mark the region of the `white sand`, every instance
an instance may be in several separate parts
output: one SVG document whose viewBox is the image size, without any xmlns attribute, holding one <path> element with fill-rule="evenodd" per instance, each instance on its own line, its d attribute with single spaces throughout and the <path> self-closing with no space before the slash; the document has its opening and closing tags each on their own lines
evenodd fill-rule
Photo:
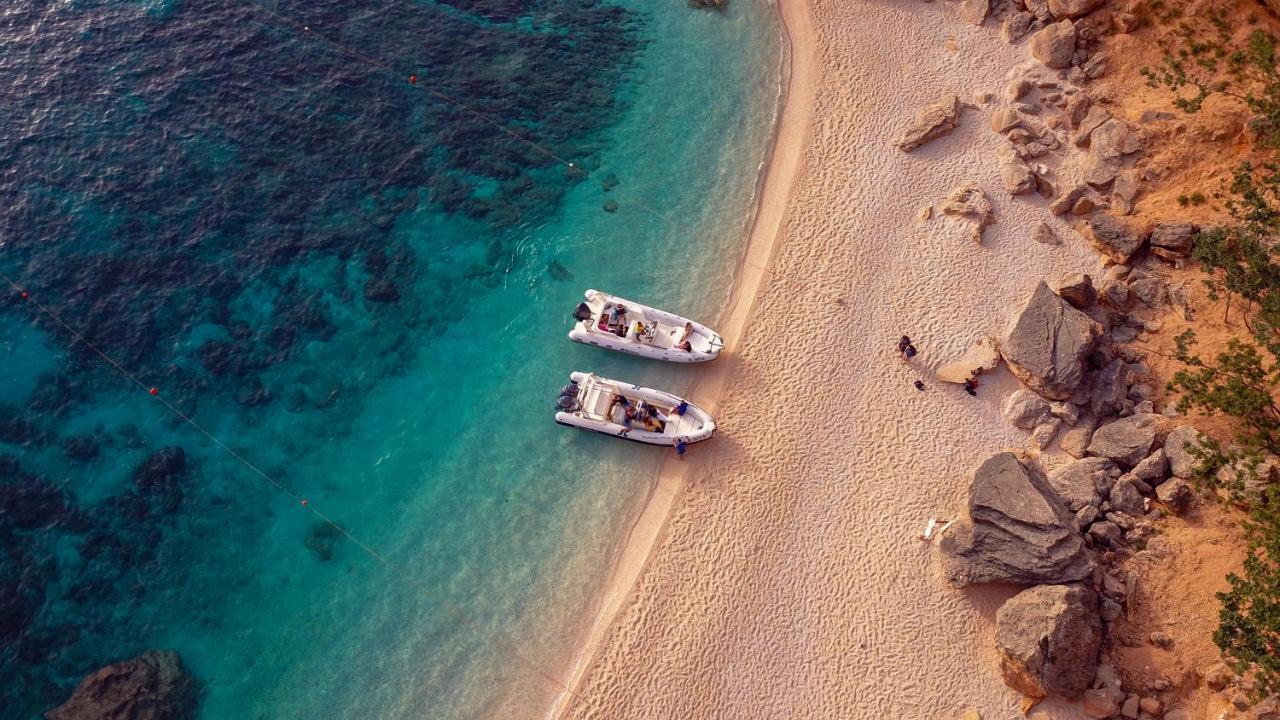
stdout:
<svg viewBox="0 0 1280 720">
<path fill-rule="evenodd" d="M 716 409 L 721 433 L 683 464 L 667 463 L 650 507 L 633 532 L 557 716 L 569 718 L 841 718 L 947 718 L 974 706 L 989 720 L 1016 716 L 1018 697 L 1001 683 L 990 649 L 994 609 L 1011 591 L 994 589 L 957 593 L 942 583 L 933 547 L 915 539 L 930 516 L 952 516 L 964 503 L 967 472 L 992 451 L 1023 444 L 1026 435 L 1003 424 L 997 407 L 1016 383 L 1003 371 L 983 384 L 978 399 L 932 380 L 929 371 L 960 353 L 980 334 L 997 331 L 1041 276 L 1094 267 L 1094 256 L 1077 237 L 1054 249 L 1029 240 L 1029 227 L 1049 216 L 1040 202 L 1013 201 L 1001 190 L 994 154 L 999 138 L 987 127 L 986 112 L 967 112 L 958 131 L 907 156 L 889 145 L 898 127 L 920 107 L 951 91 L 968 100 L 977 91 L 999 93 L 1007 69 L 1025 59 L 1025 48 L 1005 44 L 995 29 L 964 25 L 953 4 L 898 0 L 780 0 L 794 53 L 788 102 L 735 302 L 726 321 L 731 350 L 697 387 L 694 398 Z M 999 221 L 980 248 L 946 220 L 916 221 L 917 211 L 969 180 L 980 182 L 995 202 Z M 903 332 L 917 340 L 926 393 L 911 387 L 916 372 L 895 361 L 894 344 Z M 1048 708 L 1045 717 L 1072 717 L 1068 710 Z M 762 278 L 755 266 L 768 260 L 772 272 Z"/>
</svg>

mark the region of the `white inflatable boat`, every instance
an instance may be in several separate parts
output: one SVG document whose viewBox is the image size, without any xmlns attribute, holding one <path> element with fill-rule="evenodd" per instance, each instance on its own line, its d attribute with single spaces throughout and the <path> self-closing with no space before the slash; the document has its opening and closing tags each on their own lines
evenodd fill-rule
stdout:
<svg viewBox="0 0 1280 720">
<path fill-rule="evenodd" d="M 599 377 L 592 373 L 574 372 L 570 376 L 570 383 L 562 389 L 555 418 L 559 424 L 648 444 L 671 446 L 681 437 L 689 444 L 712 438 L 716 426 L 709 414 L 696 406 L 670 393 Z"/>
<path fill-rule="evenodd" d="M 593 289 L 585 291 L 585 302 L 580 303 L 574 313 L 575 324 L 569 334 L 571 340 L 608 349 L 654 359 L 684 363 L 705 362 L 715 359 L 724 345 L 721 336 L 704 325 L 680 316 L 617 297 Z"/>
</svg>

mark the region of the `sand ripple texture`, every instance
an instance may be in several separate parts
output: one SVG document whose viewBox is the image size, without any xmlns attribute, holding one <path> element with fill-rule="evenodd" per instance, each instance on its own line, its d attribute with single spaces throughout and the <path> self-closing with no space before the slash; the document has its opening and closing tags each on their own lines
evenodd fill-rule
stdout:
<svg viewBox="0 0 1280 720">
<path fill-rule="evenodd" d="M 961 593 L 944 586 L 933 547 L 915 539 L 929 516 L 950 516 L 964 504 L 965 474 L 986 455 L 1027 440 L 999 418 L 999 403 L 1016 385 L 1004 370 L 983 384 L 978 399 L 933 381 L 931 373 L 983 333 L 996 332 L 1041 276 L 1094 267 L 1095 257 L 1074 234 L 1060 248 L 1037 244 L 1028 237 L 1033 223 L 1050 218 L 1042 202 L 1013 201 L 1001 188 L 994 154 L 999 139 L 987 126 L 987 111 L 967 111 L 959 130 L 908 155 L 889 146 L 897 128 L 920 107 L 947 93 L 999 92 L 1007 69 L 1025 59 L 1025 47 L 1004 44 L 996 30 L 963 25 L 952 4 L 897 0 L 817 0 L 812 7 L 818 81 L 810 142 L 774 257 L 775 274 L 765 282 L 742 337 L 728 389 L 717 411 L 723 427 L 716 440 L 694 452 L 690 477 L 627 607 L 621 610 L 565 716 L 596 719 L 809 718 L 948 718 L 974 706 L 989 720 L 1018 717 L 1017 698 L 1000 680 L 991 649 L 994 610 L 1012 591 L 988 589 Z M 971 179 L 981 184 L 996 203 L 998 221 L 979 248 L 945 218 L 919 221 L 917 212 Z M 907 332 L 922 350 L 919 363 L 910 369 L 894 359 L 894 343 Z M 1049 707 L 1044 718 L 1075 717 L 1070 709 Z M 924 393 L 911 387 L 917 375 L 929 385 Z"/>
</svg>

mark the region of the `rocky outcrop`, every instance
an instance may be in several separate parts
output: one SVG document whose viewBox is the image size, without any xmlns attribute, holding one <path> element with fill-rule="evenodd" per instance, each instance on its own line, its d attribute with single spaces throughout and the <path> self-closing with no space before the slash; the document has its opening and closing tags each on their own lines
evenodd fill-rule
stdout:
<svg viewBox="0 0 1280 720">
<path fill-rule="evenodd" d="M 1087 506 L 1099 504 L 1101 496 L 1108 494 L 1114 482 L 1114 476 L 1118 476 L 1120 470 L 1110 459 L 1094 457 L 1076 460 L 1056 468 L 1049 473 L 1047 479 L 1049 484 L 1072 512 L 1076 512 Z"/>
<path fill-rule="evenodd" d="M 1183 515 L 1189 509 L 1194 498 L 1194 494 L 1189 484 L 1182 479 L 1174 478 L 1158 486 L 1155 491 L 1158 499 L 1175 515 Z"/>
<path fill-rule="evenodd" d="M 1051 419 L 1049 403 L 1038 395 L 1024 388 L 1018 388 L 1005 400 L 1002 410 L 1005 421 L 1020 429 L 1031 430 L 1044 421 Z"/>
<path fill-rule="evenodd" d="M 1001 343 L 1001 354 L 1015 376 L 1033 390 L 1049 399 L 1066 400 L 1080 386 L 1084 378 L 1084 359 L 1093 349 L 1103 329 L 1086 315 L 1070 305 L 1041 281 L 1023 307 L 1015 316 Z"/>
<path fill-rule="evenodd" d="M 1032 55 L 1046 66 L 1055 69 L 1063 69 L 1071 66 L 1076 47 L 1077 36 L 1074 24 L 1067 19 L 1049 25 L 1033 34 L 1030 40 L 1030 47 Z"/>
<path fill-rule="evenodd" d="M 108 665 L 84 678 L 66 702 L 45 714 L 47 720 L 185 720 L 196 718 L 197 682 L 187 674 L 177 653 L 170 651 L 148 651 L 136 658 Z"/>
<path fill-rule="evenodd" d="M 946 575 L 953 584 L 960 586 L 976 583 L 1003 582 L 1026 584 L 1073 582 L 1089 576 L 1094 569 L 1094 562 L 1075 527 L 1075 519 L 1038 470 L 1026 466 L 1010 453 L 1000 453 L 984 461 L 973 473 L 967 518 L 946 534 L 941 542 Z"/>
<path fill-rule="evenodd" d="M 968 222 L 970 226 L 970 237 L 977 243 L 981 243 L 983 231 L 986 227 L 995 223 L 992 203 L 980 187 L 973 183 L 969 183 L 954 190 L 940 205 L 940 209 L 943 214 Z"/>
<path fill-rule="evenodd" d="M 1079 272 L 1073 272 L 1058 278 L 1054 284 L 1054 290 L 1065 300 L 1073 306 L 1080 309 L 1084 309 L 1093 305 L 1097 299 L 1097 294 L 1092 282 L 1092 278 L 1087 274 Z"/>
<path fill-rule="evenodd" d="M 1047 0 L 1047 5 L 1049 10 L 1055 18 L 1064 19 L 1074 19 L 1082 17 L 1104 5 L 1105 0 Z"/>
<path fill-rule="evenodd" d="M 1157 224 L 1152 230 L 1149 241 L 1153 251 L 1158 248 L 1162 249 L 1175 256 L 1187 256 L 1193 251 L 1195 237 L 1198 233 L 1198 227 L 1194 224 L 1186 222 L 1167 222 Z"/>
<path fill-rule="evenodd" d="M 961 14 L 965 21 L 977 26 L 981 26 L 985 20 L 990 10 L 990 0 L 961 0 Z"/>
<path fill-rule="evenodd" d="M 1097 251 L 1105 255 L 1119 265 L 1127 263 L 1146 241 L 1147 235 L 1140 227 L 1133 223 L 1110 215 L 1100 214 L 1082 224 L 1083 235 Z"/>
<path fill-rule="evenodd" d="M 1160 416 L 1149 413 L 1141 413 L 1107 423 L 1101 426 L 1094 432 L 1089 447 L 1089 452 L 1094 455 L 1111 459 L 1126 467 L 1133 467 L 1148 455 L 1155 441 Z"/>
<path fill-rule="evenodd" d="M 1204 436 L 1194 428 L 1189 426 L 1184 426 L 1172 430 L 1167 436 L 1163 447 L 1165 456 L 1168 462 L 1170 475 L 1187 479 L 1193 476 L 1200 460 L 1191 453 L 1191 449 L 1196 447 L 1203 441 Z"/>
<path fill-rule="evenodd" d="M 1102 626 L 1098 611 L 1098 597 L 1092 590 L 1080 585 L 1042 585 L 1025 590 L 1007 601 L 998 611 L 996 617 L 996 640 L 1002 675 L 1007 685 L 1028 697 L 1037 698 L 1053 695 L 1074 698 L 1090 687 L 1096 672 L 1102 637 Z"/>
<path fill-rule="evenodd" d="M 909 152 L 936 138 L 951 133 L 958 125 L 961 108 L 958 96 L 953 95 L 922 110 L 904 130 L 898 139 L 893 144 L 904 152 Z"/>
</svg>

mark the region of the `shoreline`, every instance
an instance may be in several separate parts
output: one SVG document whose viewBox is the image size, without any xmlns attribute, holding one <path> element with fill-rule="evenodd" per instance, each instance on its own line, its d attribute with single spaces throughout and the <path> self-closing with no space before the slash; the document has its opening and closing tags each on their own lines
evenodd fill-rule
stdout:
<svg viewBox="0 0 1280 720">
<path fill-rule="evenodd" d="M 800 172 L 809 135 L 815 90 L 815 37 L 812 29 L 810 0 L 771 0 L 782 41 L 781 79 L 773 133 L 757 179 L 757 193 L 746 247 L 737 260 L 734 284 L 718 323 L 726 343 L 724 357 L 696 379 L 690 391 L 690 398 L 713 413 L 721 401 L 727 380 L 737 362 L 742 332 L 759 293 L 781 239 L 785 214 Z M 696 468 L 706 456 L 696 453 L 684 462 L 669 456 L 662 462 L 637 517 L 623 535 L 610 572 L 602 585 L 593 618 L 586 635 L 572 656 L 565 690 L 558 694 L 544 718 L 556 720 L 563 717 L 583 680 L 594 663 L 605 640 L 650 559 L 665 530 L 673 507 L 683 490 L 691 468 Z"/>
</svg>

